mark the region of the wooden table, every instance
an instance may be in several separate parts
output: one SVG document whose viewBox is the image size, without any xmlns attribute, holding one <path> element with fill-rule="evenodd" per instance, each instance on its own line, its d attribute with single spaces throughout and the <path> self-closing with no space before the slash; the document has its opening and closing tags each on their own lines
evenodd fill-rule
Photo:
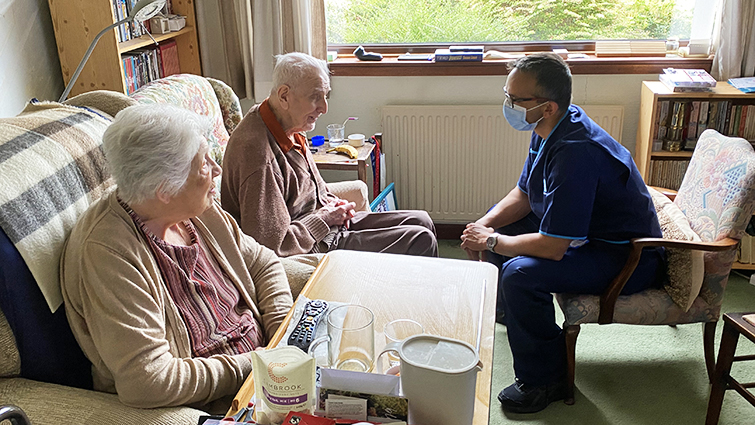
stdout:
<svg viewBox="0 0 755 425">
<path fill-rule="evenodd" d="M 706 418 L 706 425 L 714 425 L 718 423 L 725 391 L 733 388 L 751 404 L 755 407 L 755 396 L 747 389 L 755 387 L 755 383 L 740 383 L 730 375 L 732 363 L 736 361 L 748 361 L 755 360 L 755 355 L 735 356 L 736 347 L 740 334 L 755 344 L 755 326 L 743 318 L 744 313 L 728 313 L 723 315 L 724 327 L 710 395 Z"/>
<path fill-rule="evenodd" d="M 327 153 L 326 150 L 329 149 L 327 143 L 319 147 L 317 152 L 312 155 L 319 170 L 356 170 L 358 173 L 358 178 L 367 184 L 367 174 L 366 170 L 367 166 L 370 162 L 370 155 L 376 145 L 366 142 L 363 146 L 357 148 L 358 152 L 358 158 L 352 159 L 343 154 L 333 152 Z"/>
<path fill-rule="evenodd" d="M 382 330 L 385 324 L 393 319 L 408 318 L 420 322 L 428 333 L 458 339 L 479 347 L 479 352 L 483 367 L 477 378 L 476 396 L 473 425 L 488 425 L 494 341 L 496 292 L 498 270 L 491 264 L 466 260 L 444 259 L 340 250 L 327 253 L 300 294 L 312 299 L 361 304 L 371 309 L 375 315 L 375 349 L 378 354 L 386 344 Z M 274 347 L 282 337 L 293 312 L 293 308 L 269 345 Z"/>
</svg>

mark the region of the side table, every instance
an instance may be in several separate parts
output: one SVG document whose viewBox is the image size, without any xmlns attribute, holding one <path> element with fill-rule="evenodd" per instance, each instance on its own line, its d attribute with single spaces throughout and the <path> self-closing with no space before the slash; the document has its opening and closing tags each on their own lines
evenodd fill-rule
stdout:
<svg viewBox="0 0 755 425">
<path fill-rule="evenodd" d="M 366 169 L 369 162 L 370 155 L 375 146 L 373 143 L 365 142 L 365 144 L 357 149 L 358 155 L 357 159 L 352 159 L 344 155 L 333 152 L 325 152 L 329 148 L 327 144 L 320 147 L 316 153 L 313 153 L 313 158 L 319 170 L 356 170 L 358 173 L 358 178 L 367 184 L 367 174 Z"/>
<path fill-rule="evenodd" d="M 729 389 L 734 389 L 751 404 L 755 407 L 755 396 L 747 388 L 755 388 L 755 383 L 741 383 L 730 376 L 733 361 L 742 361 L 755 360 L 755 355 L 734 356 L 740 334 L 744 336 L 755 344 L 755 326 L 742 317 L 748 313 L 728 313 L 723 315 L 724 327 L 710 395 L 705 425 L 714 425 L 718 423 L 725 391 Z"/>
</svg>

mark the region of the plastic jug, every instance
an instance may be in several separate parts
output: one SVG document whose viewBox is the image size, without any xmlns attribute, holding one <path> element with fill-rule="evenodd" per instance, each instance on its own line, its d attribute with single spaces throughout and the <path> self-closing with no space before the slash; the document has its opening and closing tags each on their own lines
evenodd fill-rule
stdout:
<svg viewBox="0 0 755 425">
<path fill-rule="evenodd" d="M 474 411 L 477 373 L 482 368 L 477 351 L 468 343 L 454 339 L 425 334 L 420 334 L 408 338 L 400 342 L 388 344 L 381 354 L 390 351 L 395 351 L 400 359 L 400 372 L 402 392 L 409 402 L 409 412 L 408 423 L 419 425 L 465 425 L 472 424 Z"/>
</svg>

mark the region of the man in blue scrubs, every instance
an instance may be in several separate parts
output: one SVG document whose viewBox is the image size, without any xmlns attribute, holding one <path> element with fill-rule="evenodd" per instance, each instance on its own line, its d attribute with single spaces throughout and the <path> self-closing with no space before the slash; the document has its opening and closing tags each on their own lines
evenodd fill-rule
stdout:
<svg viewBox="0 0 755 425">
<path fill-rule="evenodd" d="M 510 347 L 514 358 L 516 381 L 497 395 L 505 411 L 520 413 L 540 412 L 552 401 L 564 399 L 566 390 L 566 361 L 564 336 L 561 328 L 556 324 L 552 293 L 568 293 L 601 294 L 622 268 L 628 257 L 630 238 L 662 236 L 650 196 L 629 152 L 587 116 L 581 108 L 571 104 L 572 81 L 568 65 L 557 55 L 545 53 L 526 56 L 513 62 L 505 87 L 504 116 L 516 130 L 532 131 L 529 153 L 517 185 L 483 217 L 467 226 L 462 236 L 462 246 L 472 259 L 479 259 L 484 251 L 486 259 L 500 266 L 498 314 L 501 319 L 504 311 Z M 647 249 L 622 293 L 629 294 L 660 285 L 666 267 L 662 249 Z"/>
</svg>

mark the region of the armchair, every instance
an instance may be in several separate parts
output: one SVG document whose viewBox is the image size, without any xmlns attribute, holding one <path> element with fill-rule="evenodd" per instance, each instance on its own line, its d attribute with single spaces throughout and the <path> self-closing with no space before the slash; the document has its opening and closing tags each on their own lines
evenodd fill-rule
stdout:
<svg viewBox="0 0 755 425">
<path fill-rule="evenodd" d="M 591 323 L 607 324 L 616 323 L 643 325 L 672 325 L 702 322 L 705 361 L 708 375 L 711 380 L 715 366 L 714 353 L 714 337 L 724 291 L 736 253 L 736 247 L 755 209 L 755 152 L 750 144 L 744 139 L 723 136 L 713 130 L 707 130 L 701 135 L 680 188 L 673 202 L 686 217 L 691 228 L 700 238 L 700 242 L 651 238 L 632 239 L 632 251 L 623 269 L 602 295 L 555 294 L 565 317 L 563 328 L 565 332 L 568 369 L 568 391 L 565 404 L 574 404 L 575 352 L 577 338 L 582 324 Z M 650 289 L 627 296 L 619 295 L 638 263 L 642 248 L 656 246 L 688 250 L 704 250 L 704 267 L 702 287 L 687 310 L 678 305 L 665 289 Z M 673 273 L 684 273 L 684 270 L 669 270 Z"/>
</svg>

